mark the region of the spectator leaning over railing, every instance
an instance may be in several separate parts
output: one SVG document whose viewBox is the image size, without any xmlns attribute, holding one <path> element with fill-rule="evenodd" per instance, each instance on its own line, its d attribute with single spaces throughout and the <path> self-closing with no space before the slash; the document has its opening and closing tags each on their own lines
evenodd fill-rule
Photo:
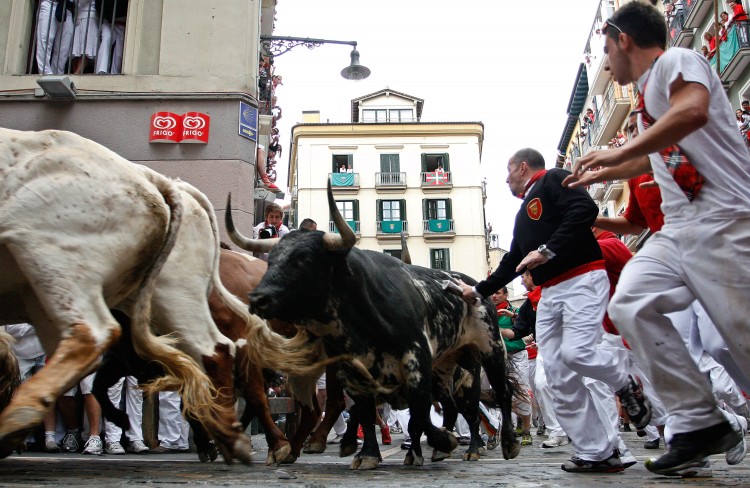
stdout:
<svg viewBox="0 0 750 488">
<path fill-rule="evenodd" d="M 727 24 L 727 28 L 733 24 L 738 21 L 747 21 L 748 17 L 742 5 L 741 0 L 730 0 L 728 3 L 729 7 L 732 11 L 732 15 Z"/>
</svg>

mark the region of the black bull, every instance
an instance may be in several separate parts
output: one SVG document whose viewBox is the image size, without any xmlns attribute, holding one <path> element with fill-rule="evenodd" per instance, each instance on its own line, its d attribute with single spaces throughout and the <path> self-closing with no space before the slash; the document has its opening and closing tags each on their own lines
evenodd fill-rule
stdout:
<svg viewBox="0 0 750 488">
<path fill-rule="evenodd" d="M 511 422 L 511 389 L 506 379 L 504 344 L 499 333 L 494 305 L 487 299 L 469 307 L 461 298 L 444 292 L 441 287 L 442 280 L 451 279 L 451 275 L 443 271 L 408 265 L 386 254 L 353 248 L 356 238 L 338 212 L 329 186 L 329 205 L 341 236 L 319 232 L 293 232 L 278 240 L 253 241 L 238 235 L 231 220 L 231 206 L 227 204 L 227 228 L 233 241 L 241 247 L 258 252 L 271 250 L 268 269 L 259 286 L 250 296 L 250 311 L 268 319 L 275 318 L 297 324 L 322 340 L 329 356 L 349 354 L 355 361 L 341 363 L 339 376 L 355 402 L 356 413 L 362 421 L 365 440 L 351 467 L 365 469 L 376 466 L 380 457 L 374 426 L 375 400 L 387 401 L 396 408 L 410 408 L 409 434 L 415 441 L 405 460 L 406 464 L 423 464 L 423 456 L 418 439 L 426 432 L 429 445 L 442 452 L 451 452 L 457 445 L 453 435 L 432 425 L 429 416 L 433 389 L 437 384 L 452 392 L 453 374 L 458 365 L 480 362 L 499 401 L 502 414 L 502 446 L 505 459 L 517 456 L 519 448 Z M 356 450 L 356 437 L 341 443 L 342 456 Z M 474 401 L 478 402 L 480 383 L 476 380 Z M 476 283 L 470 277 L 458 274 L 466 283 Z"/>
</svg>

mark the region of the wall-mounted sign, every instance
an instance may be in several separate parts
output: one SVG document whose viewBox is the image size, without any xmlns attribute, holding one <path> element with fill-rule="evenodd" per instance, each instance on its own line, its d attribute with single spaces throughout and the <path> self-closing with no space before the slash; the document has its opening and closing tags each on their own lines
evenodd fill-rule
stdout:
<svg viewBox="0 0 750 488">
<path fill-rule="evenodd" d="M 239 135 L 254 141 L 257 141 L 258 123 L 258 110 L 245 102 L 240 102 L 239 115 Z"/>
<path fill-rule="evenodd" d="M 188 112 L 182 115 L 169 112 L 159 112 L 152 114 L 149 143 L 200 143 L 204 144 L 208 142 L 210 123 L 210 116 L 199 112 Z"/>
</svg>

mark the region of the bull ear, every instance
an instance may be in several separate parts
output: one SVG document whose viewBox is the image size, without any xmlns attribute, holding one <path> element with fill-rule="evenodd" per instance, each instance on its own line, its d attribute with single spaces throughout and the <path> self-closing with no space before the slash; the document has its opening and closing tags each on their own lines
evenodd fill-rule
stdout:
<svg viewBox="0 0 750 488">
<path fill-rule="evenodd" d="M 339 250 L 348 250 L 352 248 L 356 242 L 356 237 L 353 230 L 349 226 L 339 211 L 333 196 L 332 191 L 331 183 L 329 178 L 327 190 L 329 209 L 333 217 L 333 220 L 340 234 L 326 233 L 323 237 L 323 241 L 325 248 L 332 251 Z"/>
<path fill-rule="evenodd" d="M 231 191 L 228 195 L 225 213 L 225 225 L 229 236 L 233 243 L 245 250 L 257 253 L 268 253 L 278 242 L 280 238 L 264 239 L 254 239 L 246 238 L 237 231 L 234 225 L 231 210 Z"/>
</svg>

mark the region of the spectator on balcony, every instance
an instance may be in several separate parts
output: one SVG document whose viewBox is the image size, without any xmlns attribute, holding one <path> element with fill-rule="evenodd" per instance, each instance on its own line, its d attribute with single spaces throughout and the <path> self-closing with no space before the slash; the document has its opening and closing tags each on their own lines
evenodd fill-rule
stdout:
<svg viewBox="0 0 750 488">
<path fill-rule="evenodd" d="M 71 53 L 72 61 L 71 72 L 74 74 L 81 74 L 86 70 L 88 63 L 93 62 L 94 58 L 96 57 L 99 45 L 99 19 L 94 0 L 77 0 L 76 11 L 76 18 L 73 36 L 73 43 Z"/>
<path fill-rule="evenodd" d="M 671 25 L 673 19 L 675 18 L 676 14 L 675 6 L 672 1 L 667 0 L 664 5 L 665 10 L 664 14 L 666 23 L 668 27 Z"/>
<path fill-rule="evenodd" d="M 95 4 L 97 9 L 101 14 L 102 19 L 101 26 L 101 41 L 98 49 L 95 72 L 98 74 L 120 74 L 122 69 L 122 64 L 124 44 L 126 20 L 129 0 L 96 0 Z"/>
<path fill-rule="evenodd" d="M 746 100 L 743 100 L 741 103 L 742 110 L 744 114 L 749 115 L 750 115 L 750 101 Z"/>
<path fill-rule="evenodd" d="M 38 73 L 44 75 L 59 74 L 63 73 L 68 59 L 70 48 L 70 37 L 73 23 L 71 10 L 74 4 L 63 0 L 41 0 L 39 5 L 36 26 L 36 60 Z"/>
<path fill-rule="evenodd" d="M 745 114 L 741 109 L 736 109 L 736 120 L 738 128 L 739 129 L 743 139 L 747 145 L 748 137 L 748 129 L 750 129 L 750 115 Z"/>
<path fill-rule="evenodd" d="M 701 47 L 701 52 L 704 57 L 708 58 L 709 54 L 708 47 L 704 45 L 704 46 Z"/>
<path fill-rule="evenodd" d="M 721 11 L 719 19 L 719 43 L 727 41 L 727 33 L 728 13 L 725 11 Z"/>
<path fill-rule="evenodd" d="M 741 0 L 729 0 L 729 7 L 732 11 L 732 15 L 727 24 L 727 29 L 736 22 L 740 21 L 744 22 L 748 20 L 748 17 L 742 5 Z"/>
<path fill-rule="evenodd" d="M 710 31 L 706 31 L 703 36 L 704 39 L 707 43 L 708 54 L 707 59 L 711 60 L 714 56 L 716 52 L 716 39 L 714 35 Z"/>
</svg>

